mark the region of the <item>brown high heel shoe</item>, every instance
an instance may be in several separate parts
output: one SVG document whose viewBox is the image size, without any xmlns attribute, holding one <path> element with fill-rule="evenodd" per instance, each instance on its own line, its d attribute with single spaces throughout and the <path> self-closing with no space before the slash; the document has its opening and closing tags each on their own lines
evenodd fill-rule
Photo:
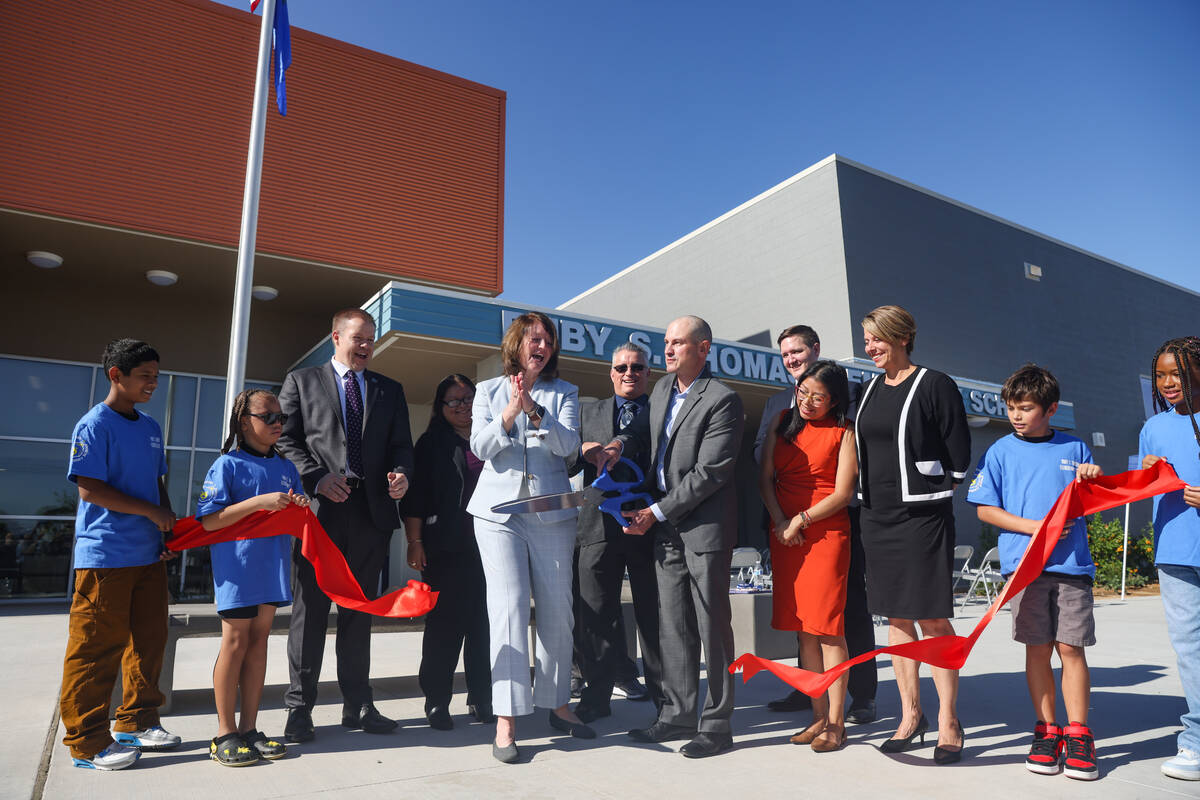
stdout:
<svg viewBox="0 0 1200 800">
<path fill-rule="evenodd" d="M 835 729 L 831 726 L 827 726 L 823 732 L 812 741 L 811 748 L 814 752 L 832 752 L 840 749 L 845 745 L 846 733 L 844 727 Z"/>
<path fill-rule="evenodd" d="M 790 743 L 799 745 L 810 744 L 825 731 L 827 724 L 827 720 L 821 719 L 812 723 L 809 727 L 802 731 L 795 734 L 789 738 Z"/>
</svg>

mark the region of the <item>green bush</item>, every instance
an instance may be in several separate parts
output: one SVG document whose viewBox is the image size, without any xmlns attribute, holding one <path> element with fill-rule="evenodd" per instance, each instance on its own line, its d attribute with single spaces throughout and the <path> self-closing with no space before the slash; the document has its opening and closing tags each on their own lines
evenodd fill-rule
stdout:
<svg viewBox="0 0 1200 800">
<path fill-rule="evenodd" d="M 1122 561 L 1124 554 L 1124 531 L 1121 519 L 1106 519 L 1097 513 L 1087 519 L 1088 544 L 1096 569 L 1095 584 L 1113 590 L 1119 590 L 1121 586 Z M 1127 588 L 1140 588 L 1156 582 L 1157 577 L 1154 565 L 1152 526 L 1147 525 L 1141 532 L 1130 535 L 1125 584 Z"/>
</svg>

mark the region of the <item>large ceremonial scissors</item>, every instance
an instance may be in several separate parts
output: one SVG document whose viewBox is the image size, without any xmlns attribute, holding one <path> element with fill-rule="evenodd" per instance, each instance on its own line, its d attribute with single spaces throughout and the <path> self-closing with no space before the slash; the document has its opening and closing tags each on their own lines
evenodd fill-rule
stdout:
<svg viewBox="0 0 1200 800">
<path fill-rule="evenodd" d="M 637 500 L 642 500 L 648 505 L 654 501 L 647 493 L 632 491 L 644 482 L 644 472 L 633 462 L 623 456 L 620 461 L 628 466 L 636 477 L 634 481 L 624 482 L 615 480 L 609 473 L 607 466 L 602 469 L 595 480 L 590 485 L 579 491 L 542 495 L 506 502 L 492 507 L 491 511 L 498 514 L 533 513 L 577 508 L 587 505 L 597 505 L 600 511 L 613 517 L 624 528 L 630 523 L 622 513 L 622 505 Z"/>
</svg>

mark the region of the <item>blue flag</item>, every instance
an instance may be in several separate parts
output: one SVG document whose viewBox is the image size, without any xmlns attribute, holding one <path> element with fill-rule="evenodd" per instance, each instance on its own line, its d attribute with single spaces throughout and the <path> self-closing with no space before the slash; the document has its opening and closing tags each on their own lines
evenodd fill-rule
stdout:
<svg viewBox="0 0 1200 800">
<path fill-rule="evenodd" d="M 287 103 L 285 73 L 291 63 L 290 30 L 287 11 L 286 0 L 280 0 L 275 10 L 273 25 L 274 48 L 273 53 L 273 78 L 278 108 L 281 115 L 287 116 Z"/>
</svg>

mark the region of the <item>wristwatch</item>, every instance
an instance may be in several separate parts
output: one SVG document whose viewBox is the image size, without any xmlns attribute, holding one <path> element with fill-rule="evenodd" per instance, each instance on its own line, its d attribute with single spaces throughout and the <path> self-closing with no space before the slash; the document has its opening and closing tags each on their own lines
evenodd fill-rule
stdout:
<svg viewBox="0 0 1200 800">
<path fill-rule="evenodd" d="M 536 403 L 533 411 L 527 412 L 527 416 L 534 422 L 540 422 L 546 413 L 546 409 L 542 406 Z"/>
</svg>

